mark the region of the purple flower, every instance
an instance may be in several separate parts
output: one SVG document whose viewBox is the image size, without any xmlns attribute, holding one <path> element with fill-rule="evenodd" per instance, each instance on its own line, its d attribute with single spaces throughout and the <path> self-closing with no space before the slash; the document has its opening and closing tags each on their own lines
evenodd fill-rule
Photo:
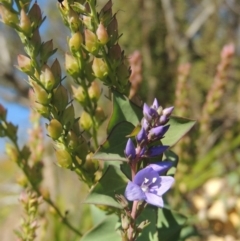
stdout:
<svg viewBox="0 0 240 241">
<path fill-rule="evenodd" d="M 146 104 L 144 102 L 143 109 L 143 114 L 147 121 L 149 122 L 154 118 L 158 116 L 158 114 L 156 110 L 151 107 L 150 107 Z"/>
<path fill-rule="evenodd" d="M 165 133 L 166 133 L 170 126 L 171 125 L 167 125 L 165 126 L 159 126 L 151 129 L 149 132 L 148 138 L 152 140 L 154 139 L 158 139 L 162 138 Z"/>
<path fill-rule="evenodd" d="M 168 117 L 171 115 L 174 109 L 173 105 L 172 107 L 170 107 L 163 109 L 163 110 L 162 114 Z"/>
<path fill-rule="evenodd" d="M 126 157 L 130 160 L 131 160 L 135 159 L 136 155 L 136 151 L 133 141 L 129 138 L 126 145 L 125 152 L 124 150 Z"/>
<path fill-rule="evenodd" d="M 137 142 L 140 144 L 143 142 L 147 141 L 148 137 L 147 139 L 147 134 L 145 129 L 143 128 L 141 128 L 141 129 L 137 135 L 136 138 Z"/>
<path fill-rule="evenodd" d="M 156 110 L 160 107 L 159 106 L 157 99 L 155 98 L 151 107 L 152 108 Z"/>
<path fill-rule="evenodd" d="M 174 182 L 174 178 L 170 176 L 158 176 L 164 173 L 172 166 L 172 162 L 168 161 L 164 161 L 156 164 L 151 164 L 137 173 L 133 181 L 129 181 L 125 191 L 125 197 L 130 201 L 135 201 L 144 200 L 148 203 L 159 207 L 163 207 L 164 203 L 162 197 L 162 195 L 168 191 Z"/>
</svg>

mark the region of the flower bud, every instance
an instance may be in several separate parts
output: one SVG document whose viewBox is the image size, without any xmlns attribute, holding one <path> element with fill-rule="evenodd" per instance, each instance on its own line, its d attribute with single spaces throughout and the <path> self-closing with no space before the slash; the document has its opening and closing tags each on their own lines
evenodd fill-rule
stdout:
<svg viewBox="0 0 240 241">
<path fill-rule="evenodd" d="M 35 96 L 36 101 L 41 104 L 45 105 L 49 103 L 50 99 L 50 97 L 48 93 L 47 93 L 45 89 L 44 89 L 36 83 L 34 82 L 31 83 L 31 84 L 33 88 Z"/>
<path fill-rule="evenodd" d="M 0 13 L 2 20 L 6 25 L 15 26 L 19 22 L 17 13 L 14 12 L 8 9 L 2 5 L 0 5 Z"/>
<path fill-rule="evenodd" d="M 112 19 L 112 20 L 108 26 L 107 29 L 109 36 L 109 41 L 110 45 L 114 45 L 118 39 L 119 38 L 118 33 L 118 24 L 116 18 L 116 17 L 115 15 Z"/>
<path fill-rule="evenodd" d="M 35 110 L 44 117 L 47 118 L 50 116 L 50 112 L 48 107 L 36 102 L 35 102 L 33 107 L 34 107 Z"/>
<path fill-rule="evenodd" d="M 76 59 L 71 55 L 66 53 L 65 56 L 65 66 L 66 70 L 70 76 L 71 75 L 73 77 L 77 78 L 79 76 L 80 72 L 79 64 L 78 63 Z"/>
<path fill-rule="evenodd" d="M 70 8 L 69 10 L 68 21 L 70 28 L 72 32 L 76 32 L 78 31 L 81 24 L 80 18 L 79 17 L 77 13 Z"/>
<path fill-rule="evenodd" d="M 24 9 L 21 9 L 20 16 L 20 21 L 19 26 L 23 33 L 27 35 L 28 36 L 30 35 L 32 30 L 31 25 L 30 19 L 29 18 L 25 12 Z"/>
<path fill-rule="evenodd" d="M 42 67 L 40 77 L 40 81 L 47 90 L 51 91 L 56 85 L 56 81 L 52 72 L 49 66 L 45 64 Z"/>
<path fill-rule="evenodd" d="M 53 50 L 53 41 L 52 39 L 42 44 L 40 54 L 41 62 L 44 63 L 46 62 L 51 55 L 53 55 L 56 50 Z"/>
<path fill-rule="evenodd" d="M 95 173 L 98 169 L 98 164 L 97 160 L 95 160 L 91 157 L 93 157 L 93 153 L 89 153 L 86 157 L 86 162 L 85 160 L 84 168 L 87 172 L 91 174 Z"/>
<path fill-rule="evenodd" d="M 159 106 L 158 102 L 156 98 L 155 97 L 153 103 L 151 107 L 152 108 L 156 110 L 160 107 Z"/>
<path fill-rule="evenodd" d="M 57 151 L 56 149 L 56 154 L 57 162 L 60 167 L 66 168 L 70 168 L 72 164 L 72 158 L 68 151 L 65 149 L 58 149 Z"/>
<path fill-rule="evenodd" d="M 118 43 L 117 44 L 110 47 L 109 52 L 109 58 L 115 60 L 120 60 L 122 57 L 122 52 L 120 47 Z"/>
<path fill-rule="evenodd" d="M 134 160 L 136 157 L 136 151 L 133 141 L 129 138 L 126 145 L 125 152 L 124 150 L 126 157 L 130 160 Z"/>
<path fill-rule="evenodd" d="M 69 45 L 69 47 L 72 53 L 74 53 L 80 50 L 81 48 L 82 42 L 83 44 L 83 39 L 82 35 L 79 31 L 75 33 L 74 33 L 71 38 L 70 38 L 68 43 Z"/>
<path fill-rule="evenodd" d="M 52 65 L 51 68 L 51 70 L 55 79 L 56 83 L 56 85 L 60 83 L 61 81 L 61 69 L 58 59 L 55 59 L 55 60 Z"/>
<path fill-rule="evenodd" d="M 18 55 L 17 59 L 18 63 L 18 66 L 21 71 L 27 74 L 31 74 L 35 71 L 34 70 L 32 66 L 32 62 L 31 59 L 23 55 Z"/>
<path fill-rule="evenodd" d="M 80 118 L 80 125 L 83 130 L 89 131 L 91 129 L 93 122 L 92 124 L 92 120 L 90 116 L 87 112 L 83 111 L 83 112 Z"/>
<path fill-rule="evenodd" d="M 105 45 L 108 41 L 109 37 L 108 39 L 108 34 L 103 24 L 102 23 L 101 21 L 96 31 L 97 37 L 101 44 Z"/>
<path fill-rule="evenodd" d="M 130 71 L 128 67 L 122 63 L 120 66 L 118 66 L 116 70 L 119 82 L 122 86 L 124 86 L 128 83 L 130 75 Z"/>
<path fill-rule="evenodd" d="M 126 215 L 122 213 L 121 215 L 121 219 L 122 227 L 125 231 L 126 230 L 129 228 L 130 222 L 129 217 Z"/>
<path fill-rule="evenodd" d="M 139 145 L 140 143 L 140 145 L 146 142 L 147 140 L 147 134 L 145 129 L 144 128 L 140 128 L 142 129 L 140 130 L 136 137 L 136 141 L 137 141 Z"/>
<path fill-rule="evenodd" d="M 94 58 L 92 67 L 94 74 L 97 78 L 101 79 L 105 78 L 108 74 L 108 69 L 107 65 L 104 61 L 103 59 L 99 58 Z"/>
<path fill-rule="evenodd" d="M 85 32 L 85 45 L 87 50 L 91 53 L 93 53 L 93 54 L 97 52 L 99 47 L 98 44 L 97 36 L 92 32 L 90 30 L 86 29 Z"/>
<path fill-rule="evenodd" d="M 63 129 L 61 124 L 58 120 L 54 119 L 53 118 L 47 126 L 48 133 L 50 137 L 54 140 L 56 140 L 61 136 L 62 132 Z"/>
<path fill-rule="evenodd" d="M 97 102 L 99 98 L 101 93 L 98 83 L 95 81 L 94 80 L 91 84 L 91 85 L 88 89 L 88 93 L 90 98 L 92 101 Z"/>
<path fill-rule="evenodd" d="M 174 109 L 173 105 L 172 107 L 170 107 L 163 109 L 163 110 L 162 114 L 168 117 L 171 115 Z"/>
<path fill-rule="evenodd" d="M 170 126 L 171 125 L 167 125 L 165 126 L 160 126 L 153 128 L 149 131 L 148 138 L 148 139 L 152 140 L 157 139 L 161 139 L 165 133 L 166 133 Z"/>
<path fill-rule="evenodd" d="M 34 46 L 34 49 L 31 51 L 33 51 L 33 55 L 36 55 L 34 56 L 38 55 L 38 54 L 40 50 L 41 44 L 42 44 L 41 39 L 39 32 L 39 29 L 36 29 L 33 33 L 29 41 L 30 41 L 30 44 Z"/>
<path fill-rule="evenodd" d="M 99 125 L 106 119 L 106 116 L 102 108 L 98 106 L 95 111 L 95 117 Z"/>
<path fill-rule="evenodd" d="M 72 88 L 72 89 L 74 97 L 82 106 L 85 106 L 87 98 L 86 92 L 85 92 L 84 88 L 80 86 L 77 88 L 76 89 L 73 85 Z"/>
<path fill-rule="evenodd" d="M 52 100 L 53 105 L 57 108 L 58 111 L 62 111 L 65 110 L 65 109 L 68 104 L 68 94 L 66 88 L 64 86 L 60 85 L 59 87 L 54 90 L 53 97 L 53 102 Z"/>
<path fill-rule="evenodd" d="M 79 141 L 77 136 L 76 135 L 73 131 L 69 131 L 67 135 L 67 145 L 70 150 L 75 150 L 77 149 L 79 145 Z"/>
<path fill-rule="evenodd" d="M 89 150 L 89 147 L 85 139 L 81 138 L 80 142 L 79 140 L 80 143 L 76 151 L 77 151 L 77 153 L 80 159 L 81 158 L 83 160 L 85 160 Z"/>
<path fill-rule="evenodd" d="M 41 10 L 38 4 L 35 2 L 29 12 L 28 15 L 33 28 L 34 29 L 38 27 L 39 27 L 40 23 L 41 25 L 42 19 L 42 15 Z"/>
<path fill-rule="evenodd" d="M 75 114 L 73 105 L 72 104 L 66 108 L 63 113 L 62 120 L 63 125 L 67 125 L 67 127 L 71 127 L 73 124 L 75 120 Z"/>
</svg>

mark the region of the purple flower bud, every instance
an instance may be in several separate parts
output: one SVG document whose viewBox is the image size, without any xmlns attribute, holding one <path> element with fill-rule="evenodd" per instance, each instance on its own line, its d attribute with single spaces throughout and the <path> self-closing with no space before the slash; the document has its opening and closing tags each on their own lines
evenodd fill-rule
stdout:
<svg viewBox="0 0 240 241">
<path fill-rule="evenodd" d="M 161 154 L 168 149 L 169 146 L 162 146 L 158 145 L 160 146 L 156 146 L 149 148 L 149 149 L 147 153 L 149 157 L 152 157 L 157 156 Z"/>
<path fill-rule="evenodd" d="M 143 114 L 146 120 L 149 122 L 153 119 L 152 118 L 150 114 L 151 110 L 149 106 L 148 105 L 144 103 L 143 108 Z"/>
<path fill-rule="evenodd" d="M 169 129 L 170 125 L 165 125 L 167 126 L 159 126 L 151 129 L 149 132 L 148 138 L 151 140 L 155 139 L 159 139 L 163 137 L 163 136 L 167 131 Z"/>
<path fill-rule="evenodd" d="M 146 131 L 149 127 L 149 124 L 147 120 L 144 118 L 142 120 L 141 126 L 142 124 L 142 129 L 143 127 Z"/>
<path fill-rule="evenodd" d="M 156 110 L 160 107 L 159 106 L 157 99 L 155 98 L 151 107 L 152 108 Z"/>
<path fill-rule="evenodd" d="M 165 125 L 169 120 L 169 118 L 165 115 L 161 115 L 159 119 L 159 123 L 158 121 L 159 125 Z"/>
<path fill-rule="evenodd" d="M 147 139 L 147 134 L 145 128 L 144 130 L 143 126 L 136 137 L 137 142 L 140 144 L 146 141 L 147 141 L 148 137 Z"/>
<path fill-rule="evenodd" d="M 162 114 L 168 117 L 171 115 L 174 109 L 173 105 L 172 107 L 170 107 L 163 109 L 163 110 Z"/>
<path fill-rule="evenodd" d="M 135 159 L 136 155 L 136 152 L 135 147 L 133 141 L 129 138 L 126 145 L 125 152 L 126 157 L 131 160 Z"/>
</svg>

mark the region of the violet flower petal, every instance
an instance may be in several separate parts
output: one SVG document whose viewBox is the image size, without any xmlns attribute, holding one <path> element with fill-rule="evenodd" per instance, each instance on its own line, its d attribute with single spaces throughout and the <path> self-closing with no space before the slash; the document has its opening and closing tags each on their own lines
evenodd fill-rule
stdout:
<svg viewBox="0 0 240 241">
<path fill-rule="evenodd" d="M 157 194 L 157 195 L 161 196 L 165 193 L 170 189 L 174 182 L 174 178 L 170 176 L 162 176 L 160 177 L 161 181 L 160 180 L 161 184 L 159 189 L 158 187 Z"/>
<path fill-rule="evenodd" d="M 151 180 L 155 177 L 159 177 L 158 173 L 151 168 L 145 168 L 141 170 L 136 174 L 134 179 L 133 182 L 139 186 L 140 186 L 144 183 L 146 179 Z"/>
<path fill-rule="evenodd" d="M 168 170 L 173 166 L 173 162 L 171 161 L 162 161 L 162 162 L 151 164 L 146 167 L 147 168 L 151 168 L 155 171 L 160 175 L 163 173 L 164 173 Z"/>
<path fill-rule="evenodd" d="M 164 126 L 160 126 L 153 128 L 149 131 L 149 136 L 153 138 L 160 138 L 166 133 L 170 126 L 171 125 L 168 125 Z"/>
<path fill-rule="evenodd" d="M 146 196 L 144 192 L 142 191 L 141 187 L 140 187 L 134 183 L 130 181 L 127 186 L 125 192 L 125 197 L 130 201 L 141 200 L 145 200 Z"/>
<path fill-rule="evenodd" d="M 148 203 L 161 208 L 164 206 L 163 198 L 160 196 L 158 196 L 152 193 L 148 192 L 147 194 L 146 192 L 146 197 L 145 201 Z"/>
<path fill-rule="evenodd" d="M 159 108 L 159 104 L 156 98 L 155 98 L 151 107 L 152 108 L 156 110 Z"/>
<path fill-rule="evenodd" d="M 162 114 L 167 116 L 168 117 L 171 115 L 174 109 L 173 105 L 172 107 L 170 107 L 163 109 L 163 110 Z"/>
<path fill-rule="evenodd" d="M 149 106 L 145 103 L 144 102 L 143 109 L 143 114 L 146 120 L 149 122 L 153 119 L 152 118 L 150 114 L 151 110 Z"/>
</svg>

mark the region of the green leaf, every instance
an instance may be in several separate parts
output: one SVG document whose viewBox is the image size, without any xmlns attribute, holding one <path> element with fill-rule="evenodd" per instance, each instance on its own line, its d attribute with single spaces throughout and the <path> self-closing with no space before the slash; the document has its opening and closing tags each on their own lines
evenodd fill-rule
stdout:
<svg viewBox="0 0 240 241">
<path fill-rule="evenodd" d="M 164 154 L 166 157 L 166 159 L 173 162 L 173 166 L 168 170 L 167 174 L 173 176 L 175 175 L 177 169 L 178 161 L 179 158 L 178 157 L 173 151 L 169 150 L 167 150 L 167 152 L 166 150 Z"/>
<path fill-rule="evenodd" d="M 111 207 L 120 209 L 122 208 L 120 204 L 115 200 L 115 195 L 118 194 L 123 194 L 125 190 L 127 183 L 127 179 L 120 169 L 115 166 L 110 165 L 102 177 L 99 181 L 94 187 L 84 202 L 85 203 L 93 204 L 110 206 Z"/>
<path fill-rule="evenodd" d="M 127 161 L 124 154 L 124 150 L 126 146 L 127 140 L 126 136 L 134 129 L 134 126 L 130 123 L 125 121 L 120 123 L 115 126 L 102 146 L 101 145 L 97 152 L 93 157 L 99 160 L 110 161 Z"/>
<path fill-rule="evenodd" d="M 180 117 L 171 117 L 169 123 L 167 124 L 170 124 L 170 127 L 165 136 L 162 140 L 163 145 L 173 146 L 175 144 L 194 126 L 196 122 L 196 121 Z"/>
<path fill-rule="evenodd" d="M 81 238 L 81 241 L 105 241 L 109 240 L 120 241 L 122 240 L 120 236 L 121 235 L 118 235 L 115 229 L 116 225 L 116 224 L 118 221 L 118 217 L 115 215 L 110 215 L 100 223 L 97 225 L 87 233 Z"/>
<path fill-rule="evenodd" d="M 108 130 L 107 128 L 108 134 L 114 127 L 114 126 L 123 121 L 126 121 L 131 123 L 135 126 L 140 122 L 143 116 L 142 111 L 142 109 L 128 100 L 128 98 L 122 95 L 115 91 L 113 93 L 113 110 L 108 126 Z"/>
<path fill-rule="evenodd" d="M 157 224 L 158 230 L 159 241 L 175 241 L 179 240 L 181 231 L 185 224 L 187 220 L 188 219 L 184 216 L 178 213 L 168 209 L 164 208 L 160 209 L 158 209 L 158 220 Z"/>
</svg>

